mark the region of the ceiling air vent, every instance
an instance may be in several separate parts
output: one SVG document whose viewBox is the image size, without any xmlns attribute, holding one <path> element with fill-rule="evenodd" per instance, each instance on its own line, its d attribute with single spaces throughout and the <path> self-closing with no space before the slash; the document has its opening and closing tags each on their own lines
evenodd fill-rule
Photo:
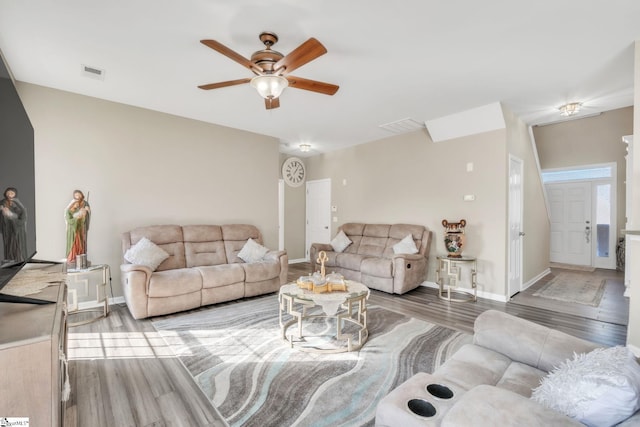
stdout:
<svg viewBox="0 0 640 427">
<path fill-rule="evenodd" d="M 415 131 L 419 129 L 425 128 L 425 125 L 410 118 L 406 118 L 396 121 L 381 125 L 379 127 L 395 134 L 401 134 L 410 132 Z"/>
<path fill-rule="evenodd" d="M 81 72 L 83 76 L 94 79 L 99 80 L 104 80 L 104 78 L 105 70 L 90 66 L 82 64 L 81 68 Z"/>
</svg>

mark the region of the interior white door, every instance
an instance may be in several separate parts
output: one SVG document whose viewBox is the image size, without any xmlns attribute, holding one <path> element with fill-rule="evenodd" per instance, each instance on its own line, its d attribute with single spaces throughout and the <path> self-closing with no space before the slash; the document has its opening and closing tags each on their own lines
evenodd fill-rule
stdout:
<svg viewBox="0 0 640 427">
<path fill-rule="evenodd" d="M 312 243 L 329 243 L 331 240 L 331 179 L 307 181 L 306 186 L 306 234 L 305 257 L 308 261 L 310 247 Z"/>
<path fill-rule="evenodd" d="M 575 183 L 558 183 L 546 184 L 547 192 L 550 204 L 551 227 L 550 246 L 551 250 L 550 257 L 551 262 L 591 266 L 592 261 L 591 248 L 592 231 L 591 216 L 591 182 L 577 182 Z"/>
<path fill-rule="evenodd" d="M 513 156 L 510 156 L 509 171 L 509 233 L 509 268 L 508 272 L 509 282 L 509 297 L 522 290 L 522 269 L 523 261 L 522 257 L 524 232 L 523 231 L 523 161 Z"/>
</svg>

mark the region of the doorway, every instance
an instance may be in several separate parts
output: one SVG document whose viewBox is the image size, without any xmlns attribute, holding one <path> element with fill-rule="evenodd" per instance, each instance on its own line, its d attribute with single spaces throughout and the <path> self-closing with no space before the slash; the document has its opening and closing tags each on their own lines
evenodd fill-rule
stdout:
<svg viewBox="0 0 640 427">
<path fill-rule="evenodd" d="M 550 243 L 550 262 L 609 269 L 616 269 L 616 233 L 617 227 L 616 214 L 616 165 L 612 163 L 603 165 L 582 166 L 577 168 L 546 170 L 541 172 L 550 208 L 551 230 Z"/>
<path fill-rule="evenodd" d="M 508 292 L 510 297 L 522 290 L 522 270 L 523 260 L 522 256 L 524 231 L 523 233 L 523 164 L 522 160 L 510 154 L 509 159 L 509 213 L 508 220 L 509 224 L 508 273 Z"/>
<path fill-rule="evenodd" d="M 331 240 L 331 179 L 324 179 L 322 180 L 307 181 L 306 186 L 306 220 L 305 257 L 308 261 L 310 254 L 310 247 L 312 243 L 329 243 Z"/>
</svg>

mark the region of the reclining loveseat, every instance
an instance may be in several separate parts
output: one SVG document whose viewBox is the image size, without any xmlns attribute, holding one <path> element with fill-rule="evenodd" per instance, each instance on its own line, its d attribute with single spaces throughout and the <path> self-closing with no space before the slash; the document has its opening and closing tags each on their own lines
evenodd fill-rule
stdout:
<svg viewBox="0 0 640 427">
<path fill-rule="evenodd" d="M 335 239 L 330 244 L 312 243 L 310 250 L 310 259 L 314 272 L 319 269 L 318 255 L 321 250 L 327 253 L 325 265 L 326 271 L 340 273 L 347 279 L 361 282 L 370 288 L 390 293 L 403 294 L 417 287 L 426 280 L 431 236 L 431 231 L 422 225 L 345 223 L 339 228 Z M 335 241 L 341 235 L 347 247 L 338 246 Z M 407 246 L 414 250 L 406 250 Z"/>
</svg>

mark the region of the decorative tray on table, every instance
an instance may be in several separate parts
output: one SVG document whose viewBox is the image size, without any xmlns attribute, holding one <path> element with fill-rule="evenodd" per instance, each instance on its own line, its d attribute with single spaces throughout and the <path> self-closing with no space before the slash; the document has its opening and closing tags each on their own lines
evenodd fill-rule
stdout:
<svg viewBox="0 0 640 427">
<path fill-rule="evenodd" d="M 302 276 L 296 280 L 296 284 L 302 289 L 309 290 L 315 293 L 342 292 L 347 291 L 347 285 L 342 275 L 336 273 L 332 273 L 323 278 L 321 274 L 315 273 L 310 276 Z"/>
</svg>

